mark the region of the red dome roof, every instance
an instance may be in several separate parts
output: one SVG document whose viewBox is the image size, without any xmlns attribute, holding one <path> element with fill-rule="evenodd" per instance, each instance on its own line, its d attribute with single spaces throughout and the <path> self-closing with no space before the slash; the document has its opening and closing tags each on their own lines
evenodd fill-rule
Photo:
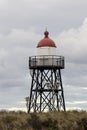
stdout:
<svg viewBox="0 0 87 130">
<path fill-rule="evenodd" d="M 45 37 L 41 40 L 40 41 L 37 46 L 37 48 L 40 47 L 46 47 L 47 46 L 52 47 L 56 47 L 56 46 L 53 40 L 52 40 L 48 37 L 49 33 L 50 32 L 46 31 L 44 33 Z"/>
</svg>

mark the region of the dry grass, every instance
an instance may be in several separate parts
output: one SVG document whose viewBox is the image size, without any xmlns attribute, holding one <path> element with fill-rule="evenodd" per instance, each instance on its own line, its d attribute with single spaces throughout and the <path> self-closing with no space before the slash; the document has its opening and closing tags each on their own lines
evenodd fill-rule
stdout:
<svg viewBox="0 0 87 130">
<path fill-rule="evenodd" d="M 85 111 L 79 111 L 81 112 L 75 111 L 59 112 L 40 113 L 33 113 L 29 114 L 22 112 L 18 111 L 20 112 L 11 112 L 1 111 L 0 114 L 0 130 L 87 130 L 87 112 Z"/>
</svg>

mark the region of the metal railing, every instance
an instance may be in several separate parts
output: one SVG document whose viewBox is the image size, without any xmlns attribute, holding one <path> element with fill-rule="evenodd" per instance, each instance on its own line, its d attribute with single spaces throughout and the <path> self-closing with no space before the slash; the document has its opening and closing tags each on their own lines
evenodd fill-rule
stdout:
<svg viewBox="0 0 87 130">
<path fill-rule="evenodd" d="M 30 69 L 40 67 L 46 67 L 44 68 L 49 67 L 54 67 L 63 69 L 64 67 L 64 57 L 63 56 L 51 55 L 41 55 L 39 56 L 33 56 L 29 57 L 29 67 Z"/>
</svg>

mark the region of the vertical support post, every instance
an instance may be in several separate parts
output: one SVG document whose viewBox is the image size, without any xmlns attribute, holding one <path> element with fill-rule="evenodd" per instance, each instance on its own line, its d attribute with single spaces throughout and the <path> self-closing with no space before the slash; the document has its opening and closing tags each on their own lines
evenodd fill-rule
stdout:
<svg viewBox="0 0 87 130">
<path fill-rule="evenodd" d="M 40 71 L 41 75 L 40 86 L 41 84 L 40 88 L 41 86 L 40 90 L 41 88 L 40 93 L 40 113 L 42 109 L 42 84 L 43 80 L 42 82 L 43 78 L 43 71 L 42 70 Z"/>
<path fill-rule="evenodd" d="M 57 90 L 56 95 L 57 105 L 57 109 L 59 112 L 59 103 L 58 94 L 57 81 L 57 77 L 58 79 L 57 74 L 58 73 L 55 69 L 54 71 L 54 75 L 55 79 L 54 77 L 55 81 L 55 87 Z"/>
<path fill-rule="evenodd" d="M 30 112 L 31 106 L 31 102 L 32 94 L 33 90 L 32 92 L 33 87 L 34 77 L 35 73 L 35 69 L 31 70 L 33 71 L 32 80 L 31 86 L 30 95 L 29 106 L 28 113 Z"/>
<path fill-rule="evenodd" d="M 37 95 L 38 83 L 38 79 L 39 73 L 37 69 L 36 78 L 36 86 L 35 99 L 35 105 L 34 112 L 36 112 L 37 106 Z"/>
<path fill-rule="evenodd" d="M 65 108 L 65 104 L 64 95 L 62 83 L 61 72 L 59 68 L 59 70 L 60 82 L 61 87 L 62 91 L 62 95 L 63 103 L 63 107 L 64 111 L 66 111 Z"/>
</svg>

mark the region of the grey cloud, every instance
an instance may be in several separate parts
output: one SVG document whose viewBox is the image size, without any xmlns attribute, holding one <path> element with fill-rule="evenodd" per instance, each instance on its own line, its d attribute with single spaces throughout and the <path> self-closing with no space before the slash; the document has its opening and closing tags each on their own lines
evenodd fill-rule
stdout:
<svg viewBox="0 0 87 130">
<path fill-rule="evenodd" d="M 62 54 L 63 53 L 67 58 L 68 56 L 68 60 L 70 60 L 70 62 L 74 61 L 78 63 L 80 62 L 81 63 L 82 61 L 82 64 L 87 63 L 86 57 L 87 53 L 87 37 L 86 39 L 87 33 L 87 18 L 86 18 L 83 24 L 80 28 L 75 29 L 71 29 L 66 31 L 61 34 L 60 35 L 58 38 L 60 44 L 59 45 L 60 49 L 59 52 L 61 52 L 63 50 Z"/>
<path fill-rule="evenodd" d="M 65 57 L 65 72 L 64 70 L 65 81 L 66 83 L 75 85 L 80 86 L 78 85 L 85 86 L 87 85 L 87 58 L 86 59 L 87 55 L 87 18 L 86 18 L 83 23 L 79 28 L 75 29 L 71 29 L 67 30 L 60 34 L 56 40 L 57 43 L 57 41 L 59 42 L 58 47 L 58 54 L 64 55 Z"/>
<path fill-rule="evenodd" d="M 66 104 L 67 110 L 68 108 L 71 109 L 85 109 L 86 111 L 87 105 L 87 95 L 86 97 L 87 90 L 83 87 L 78 86 L 80 87 L 78 87 L 74 85 L 75 86 L 71 85 L 73 86 L 69 85 L 71 86 L 67 85 L 64 85 L 64 90 L 65 94 Z"/>
<path fill-rule="evenodd" d="M 5 0 L 4 1 L 4 2 L 1 0 L 3 4 L 1 4 L 0 19 L 0 27 L 3 29 L 0 29 L 4 32 L 9 32 L 6 30 L 9 30 L 15 28 L 21 28 L 26 30 L 31 28 L 29 27 L 33 27 L 36 28 L 36 32 L 38 32 L 43 29 L 47 26 L 50 28 L 50 26 L 52 31 L 53 29 L 55 33 L 61 30 L 66 29 L 71 27 L 75 27 L 81 24 L 81 22 L 86 16 L 86 9 L 87 1 L 85 0 L 84 1 L 84 3 L 82 0 L 76 1 L 75 2 L 70 0 L 70 1 L 67 0 L 66 2 L 63 0 L 62 1 L 58 0 L 51 1 L 47 0 L 46 1 L 44 0 L 40 1 L 40 0 L 35 1 L 33 0 L 23 0 L 19 1 L 13 0 L 14 1 L 8 0 L 8 2 Z"/>
</svg>

